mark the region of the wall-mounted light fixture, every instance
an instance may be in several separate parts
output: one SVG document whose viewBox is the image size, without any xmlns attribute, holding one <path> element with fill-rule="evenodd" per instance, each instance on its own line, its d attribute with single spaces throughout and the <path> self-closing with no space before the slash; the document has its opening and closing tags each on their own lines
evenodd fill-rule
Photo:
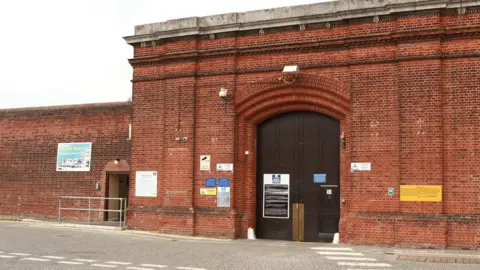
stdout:
<svg viewBox="0 0 480 270">
<path fill-rule="evenodd" d="M 221 88 L 218 95 L 220 95 L 218 96 L 224 100 L 226 99 L 228 94 L 228 90 L 226 88 L 222 87 Z"/>
<path fill-rule="evenodd" d="M 342 149 L 345 149 L 346 148 L 346 144 L 345 137 L 344 133 L 342 132 L 340 136 L 340 144 Z"/>
<path fill-rule="evenodd" d="M 234 116 L 237 114 L 233 113 L 229 113 L 228 110 L 228 89 L 224 87 L 221 87 L 218 93 L 219 98 L 221 98 L 223 102 L 225 113 L 226 114 L 230 116 Z"/>
</svg>

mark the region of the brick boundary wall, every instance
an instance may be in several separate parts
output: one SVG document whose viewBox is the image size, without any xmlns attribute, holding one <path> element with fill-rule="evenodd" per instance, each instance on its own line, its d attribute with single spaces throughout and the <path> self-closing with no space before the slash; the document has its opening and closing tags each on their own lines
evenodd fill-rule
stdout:
<svg viewBox="0 0 480 270">
<path fill-rule="evenodd" d="M 121 167 L 129 169 L 130 155 L 130 142 L 128 138 L 131 110 L 131 104 L 127 102 L 112 103 L 11 109 L 0 110 L 0 172 L 0 215 L 21 218 L 56 219 L 58 215 L 58 202 L 59 196 L 80 196 L 105 197 L 107 173 Z M 89 172 L 56 172 L 56 163 L 58 144 L 70 142 L 92 142 L 92 149 L 91 168 Z M 87 217 L 87 212 L 63 211 L 62 215 L 71 220 L 81 220 Z M 75 200 L 68 204 L 74 207 L 84 207 L 86 202 Z M 100 215 L 96 216 L 92 214 L 93 220 L 104 218 Z M 119 165 L 113 165 L 115 159 L 120 159 Z M 95 189 L 98 182 L 100 189 Z M 97 207 L 104 207 L 101 202 Z"/>
</svg>

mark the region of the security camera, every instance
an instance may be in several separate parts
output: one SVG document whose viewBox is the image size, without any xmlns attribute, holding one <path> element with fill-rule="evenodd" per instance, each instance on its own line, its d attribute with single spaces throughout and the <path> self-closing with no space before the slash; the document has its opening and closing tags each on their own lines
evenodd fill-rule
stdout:
<svg viewBox="0 0 480 270">
<path fill-rule="evenodd" d="M 283 70 L 283 73 L 298 73 L 300 70 L 298 66 L 296 65 L 292 65 L 294 66 L 285 66 Z"/>
<path fill-rule="evenodd" d="M 227 89 L 222 87 L 219 92 L 218 94 L 221 99 L 222 97 L 222 99 L 227 97 Z"/>
</svg>

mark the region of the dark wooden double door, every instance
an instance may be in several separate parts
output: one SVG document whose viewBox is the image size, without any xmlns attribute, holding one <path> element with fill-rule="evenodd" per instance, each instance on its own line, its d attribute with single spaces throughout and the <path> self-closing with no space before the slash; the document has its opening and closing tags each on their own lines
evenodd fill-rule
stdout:
<svg viewBox="0 0 480 270">
<path fill-rule="evenodd" d="M 338 225 L 340 214 L 340 188 L 339 183 L 340 143 L 340 126 L 338 121 L 327 116 L 310 112 L 295 112 L 280 115 L 265 122 L 258 126 L 257 131 L 257 237 L 269 239 L 308 241 L 331 241 L 338 230 Z M 288 192 L 288 210 L 285 201 L 277 200 L 268 193 L 269 185 L 267 185 L 267 195 L 265 198 L 265 176 L 269 182 L 272 174 L 274 178 L 288 175 L 289 179 L 288 191 L 286 186 L 276 190 Z M 276 215 L 270 213 L 281 213 Z"/>
</svg>

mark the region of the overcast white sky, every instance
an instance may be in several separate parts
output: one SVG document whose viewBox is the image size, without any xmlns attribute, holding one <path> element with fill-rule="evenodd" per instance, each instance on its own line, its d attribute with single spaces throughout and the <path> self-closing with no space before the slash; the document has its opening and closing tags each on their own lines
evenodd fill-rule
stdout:
<svg viewBox="0 0 480 270">
<path fill-rule="evenodd" d="M 321 2 L 326 0 L 248 0 L 234 1 L 206 0 L 200 1 L 122 0 L 0 0 L 0 108 L 6 108 L 119 101 L 125 101 L 131 96 L 131 84 L 132 70 L 128 63 L 127 59 L 132 57 L 133 49 L 121 38 L 133 34 L 134 25 L 164 21 L 170 19 L 194 16 L 203 16 L 224 13 Z"/>
</svg>

